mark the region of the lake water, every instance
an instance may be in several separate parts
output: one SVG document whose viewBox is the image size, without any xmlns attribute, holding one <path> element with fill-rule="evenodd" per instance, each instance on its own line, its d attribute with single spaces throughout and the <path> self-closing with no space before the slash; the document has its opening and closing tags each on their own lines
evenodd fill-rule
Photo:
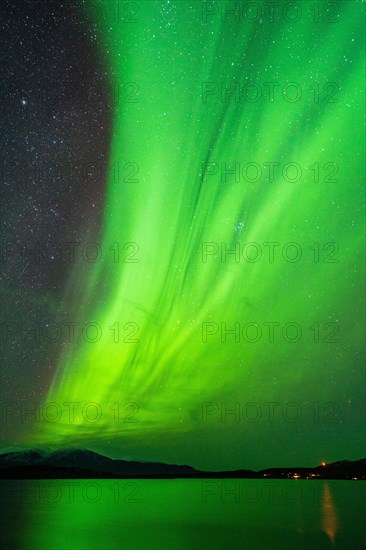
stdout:
<svg viewBox="0 0 366 550">
<path fill-rule="evenodd" d="M 364 520 L 366 516 L 366 484 L 362 481 L 262 480 L 67 480 L 5 481 L 0 484 L 2 548 L 20 550 L 114 550 L 221 550 L 345 549 L 363 548 L 366 542 L 366 530 Z"/>
</svg>

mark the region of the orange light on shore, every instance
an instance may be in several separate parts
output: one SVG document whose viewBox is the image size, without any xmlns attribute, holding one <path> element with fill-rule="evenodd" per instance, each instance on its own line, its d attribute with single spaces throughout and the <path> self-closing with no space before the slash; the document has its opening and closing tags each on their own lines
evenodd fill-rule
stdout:
<svg viewBox="0 0 366 550">
<path fill-rule="evenodd" d="M 324 468 L 326 465 L 326 464 L 323 460 L 322 465 Z"/>
</svg>

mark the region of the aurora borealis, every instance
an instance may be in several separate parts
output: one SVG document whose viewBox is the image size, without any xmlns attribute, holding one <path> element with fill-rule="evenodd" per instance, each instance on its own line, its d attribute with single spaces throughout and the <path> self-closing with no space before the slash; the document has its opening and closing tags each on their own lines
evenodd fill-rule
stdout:
<svg viewBox="0 0 366 550">
<path fill-rule="evenodd" d="M 111 127 L 100 189 L 100 211 L 93 216 L 87 184 L 77 197 L 80 210 L 88 203 L 77 240 L 98 242 L 99 258 L 95 263 L 78 254 L 65 273 L 56 292 L 37 292 L 37 299 L 47 304 L 50 295 L 56 306 L 48 305 L 50 322 L 62 326 L 76 324 L 76 338 L 58 345 L 48 382 L 34 387 L 33 400 L 63 413 L 56 419 L 23 423 L 20 430 L 7 436 L 7 446 L 86 447 L 109 455 L 188 464 L 202 468 L 261 468 L 294 462 L 316 464 L 323 460 L 362 457 L 364 389 L 363 303 L 364 293 L 364 130 L 360 122 L 365 89 L 363 7 L 361 1 L 272 3 L 275 11 L 268 11 L 269 2 L 219 2 L 143 0 L 119 3 L 118 18 L 111 2 L 79 2 L 77 14 L 86 22 L 108 91 L 105 98 L 111 113 Z M 7 322 L 18 289 L 10 288 L 1 321 Z M 84 405 L 93 403 L 88 417 L 80 413 Z M 21 342 L 31 356 L 32 342 Z M 35 377 L 36 366 L 26 377 Z M 90 324 L 90 332 L 78 330 Z M 70 407 L 76 412 L 70 421 Z"/>
</svg>

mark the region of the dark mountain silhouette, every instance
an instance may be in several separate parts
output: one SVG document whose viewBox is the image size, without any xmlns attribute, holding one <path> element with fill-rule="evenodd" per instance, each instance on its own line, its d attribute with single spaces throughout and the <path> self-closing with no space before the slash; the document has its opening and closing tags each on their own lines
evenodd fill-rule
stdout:
<svg viewBox="0 0 366 550">
<path fill-rule="evenodd" d="M 43 479 L 66 478 L 261 478 L 265 477 L 282 478 L 308 478 L 315 479 L 319 478 L 340 479 L 366 479 L 366 459 L 354 461 L 344 460 L 333 463 L 312 468 L 274 468 L 258 471 L 244 470 L 216 472 L 201 471 L 186 465 L 175 465 L 153 462 L 115 460 L 91 451 L 82 449 L 64 449 L 53 452 L 49 452 L 41 450 L 30 450 L 0 454 L 0 478 L 15 479 Z"/>
<path fill-rule="evenodd" d="M 118 460 L 114 460 L 89 450 L 75 449 L 64 449 L 55 452 L 37 451 L 12 452 L 0 455 L 0 478 L 31 478 L 98 477 L 114 477 L 136 478 L 140 477 L 153 478 L 176 478 L 211 477 L 230 477 L 231 472 L 220 472 L 216 473 L 202 472 L 186 465 L 171 465 L 162 463 Z M 249 470 L 241 471 L 248 477 L 252 477 L 255 473 Z"/>
</svg>

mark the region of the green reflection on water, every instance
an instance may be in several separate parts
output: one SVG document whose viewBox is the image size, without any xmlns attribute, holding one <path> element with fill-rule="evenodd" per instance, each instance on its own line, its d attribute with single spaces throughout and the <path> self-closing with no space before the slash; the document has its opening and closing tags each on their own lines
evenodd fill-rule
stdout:
<svg viewBox="0 0 366 550">
<path fill-rule="evenodd" d="M 365 514 L 365 483 L 345 481 L 234 480 L 54 480 L 6 482 L 1 488 L 6 488 L 2 516 L 5 526 L 17 525 L 17 529 L 5 536 L 5 547 L 29 550 L 50 550 L 82 549 L 169 550 L 259 549 L 310 548 L 360 548 L 366 539 L 363 518 Z"/>
</svg>

